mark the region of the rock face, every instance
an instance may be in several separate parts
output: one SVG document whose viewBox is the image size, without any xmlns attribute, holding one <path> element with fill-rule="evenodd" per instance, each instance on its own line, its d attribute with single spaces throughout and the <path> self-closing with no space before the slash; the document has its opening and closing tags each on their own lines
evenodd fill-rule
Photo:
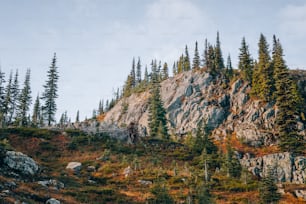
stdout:
<svg viewBox="0 0 306 204">
<path fill-rule="evenodd" d="M 262 157 L 252 158 L 245 158 L 240 159 L 240 164 L 246 168 L 256 176 L 261 177 L 267 176 L 270 168 L 273 171 L 277 178 L 278 182 L 290 182 L 298 184 L 305 184 L 306 178 L 306 157 L 294 157 L 289 153 L 285 152 L 285 153 L 270 154 Z"/>
<path fill-rule="evenodd" d="M 27 176 L 33 176 L 38 172 L 39 168 L 35 161 L 31 158 L 24 154 L 20 152 L 11 151 L 7 151 L 6 154 L 6 155 L 3 161 L 6 166 L 15 171 L 16 171 L 21 174 Z"/>
<path fill-rule="evenodd" d="M 60 204 L 61 202 L 60 201 L 53 198 L 51 198 L 45 202 L 47 203 L 45 204 Z"/>
</svg>

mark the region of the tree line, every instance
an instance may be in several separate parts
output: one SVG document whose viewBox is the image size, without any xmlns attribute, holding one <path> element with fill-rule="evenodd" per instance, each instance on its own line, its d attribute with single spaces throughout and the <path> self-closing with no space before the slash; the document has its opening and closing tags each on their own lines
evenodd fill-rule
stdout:
<svg viewBox="0 0 306 204">
<path fill-rule="evenodd" d="M 39 127 L 52 126 L 56 121 L 55 115 L 57 110 L 56 99 L 58 96 L 57 92 L 58 90 L 58 81 L 59 77 L 56 63 L 57 63 L 56 53 L 54 55 L 51 64 L 47 73 L 47 79 L 43 87 L 44 89 L 41 96 L 38 94 L 33 105 L 33 111 L 34 112 L 30 113 L 30 107 L 32 104 L 32 92 L 30 83 L 31 81 L 31 73 L 30 69 L 27 69 L 24 81 L 21 87 L 19 80 L 19 74 L 17 69 L 13 75 L 13 71 L 10 72 L 8 79 L 5 78 L 5 73 L 0 70 L 0 127 L 8 127 L 12 126 L 23 127 Z"/>
</svg>

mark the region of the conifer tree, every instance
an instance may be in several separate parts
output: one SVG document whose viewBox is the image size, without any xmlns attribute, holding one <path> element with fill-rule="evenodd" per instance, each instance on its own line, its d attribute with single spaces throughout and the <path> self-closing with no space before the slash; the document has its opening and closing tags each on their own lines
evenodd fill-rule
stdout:
<svg viewBox="0 0 306 204">
<path fill-rule="evenodd" d="M 126 97 L 130 96 L 132 92 L 133 86 L 133 81 L 134 81 L 132 76 L 131 74 L 129 75 L 128 76 L 124 86 L 123 87 L 123 96 Z"/>
<path fill-rule="evenodd" d="M 5 89 L 4 85 L 5 81 L 5 73 L 1 71 L 1 67 L 0 70 L 0 126 L 1 128 L 4 124 L 5 116 L 4 112 L 5 110 Z"/>
<path fill-rule="evenodd" d="M 29 125 L 28 116 L 29 107 L 31 103 L 31 96 L 30 77 L 30 69 L 28 69 L 26 73 L 23 89 L 21 91 L 18 102 L 17 109 L 16 121 L 17 125 L 25 127 L 23 126 L 25 126 Z"/>
<path fill-rule="evenodd" d="M 140 84 L 142 80 L 141 75 L 142 77 L 141 70 L 141 61 L 139 57 L 138 58 L 136 69 L 136 84 Z"/>
<path fill-rule="evenodd" d="M 242 78 L 246 81 L 250 83 L 252 83 L 253 71 L 253 66 L 252 61 L 253 61 L 249 52 L 248 44 L 247 46 L 244 36 L 241 43 L 241 48 L 238 50 L 240 50 L 239 59 L 238 69 L 240 70 L 240 74 Z"/>
<path fill-rule="evenodd" d="M 185 47 L 185 55 L 183 61 L 183 71 L 189 71 L 191 69 L 190 64 L 190 60 L 188 50 L 187 44 Z"/>
<path fill-rule="evenodd" d="M 200 58 L 198 48 L 198 43 L 196 40 L 195 44 L 195 48 L 193 62 L 192 68 L 195 69 L 201 68 L 200 67 Z"/>
<path fill-rule="evenodd" d="M 9 114 L 8 117 L 8 123 L 12 123 L 14 121 L 12 121 L 15 115 L 16 109 L 16 107 L 20 91 L 19 88 L 19 83 L 18 79 L 19 73 L 18 75 L 18 70 L 16 70 L 13 83 L 11 87 L 11 111 L 7 114 Z"/>
<path fill-rule="evenodd" d="M 135 58 L 133 58 L 132 63 L 132 68 L 130 74 L 131 79 L 131 83 L 132 87 L 130 88 L 134 88 L 136 85 L 136 73 L 135 69 L 136 67 L 135 62 Z"/>
<path fill-rule="evenodd" d="M 206 65 L 207 63 L 207 68 L 208 72 L 212 74 L 214 77 L 217 73 L 217 70 L 215 64 L 216 66 L 215 61 L 215 54 L 213 46 L 209 45 L 207 56 L 207 60 Z"/>
<path fill-rule="evenodd" d="M 32 118 L 32 126 L 37 127 L 39 125 L 41 118 L 41 110 L 40 101 L 39 94 L 38 94 L 34 104 Z"/>
<path fill-rule="evenodd" d="M 269 169 L 268 174 L 266 177 L 264 177 L 260 183 L 259 190 L 260 202 L 263 204 L 277 204 L 281 197 L 279 193 L 278 192 L 277 193 L 278 189 L 275 183 L 275 177 L 273 172 L 272 169 Z"/>
<path fill-rule="evenodd" d="M 166 110 L 164 109 L 160 94 L 160 85 L 158 79 L 158 75 L 154 68 L 156 65 L 156 60 L 152 67 L 151 85 L 152 84 L 150 91 L 151 97 L 150 95 L 149 102 L 149 116 L 148 120 L 150 132 L 150 136 L 153 137 L 157 137 L 165 139 L 169 139 L 166 116 Z"/>
<path fill-rule="evenodd" d="M 4 109 L 3 111 L 5 118 L 5 123 L 7 124 L 11 123 L 7 120 L 9 120 L 9 114 L 12 110 L 12 94 L 11 94 L 13 82 L 12 83 L 13 79 L 12 72 L 11 70 L 9 77 L 5 91 Z"/>
<path fill-rule="evenodd" d="M 78 110 L 76 115 L 76 119 L 75 122 L 78 123 L 80 122 L 79 115 L 79 110 Z"/>
<path fill-rule="evenodd" d="M 42 115 L 48 126 L 51 126 L 54 121 L 55 123 L 55 114 L 57 110 L 56 102 L 55 101 L 58 96 L 57 92 L 58 90 L 58 81 L 59 77 L 58 72 L 58 68 L 56 65 L 57 61 L 56 54 L 55 52 L 53 57 L 51 65 L 48 70 L 47 75 L 48 78 L 44 86 L 43 86 L 45 90 L 44 91 L 41 98 L 44 102 L 43 107 L 43 111 Z"/>
<path fill-rule="evenodd" d="M 98 110 L 99 114 L 103 114 L 104 112 L 104 102 L 105 101 L 101 100 L 100 99 L 99 104 Z"/>
<path fill-rule="evenodd" d="M 209 47 L 208 42 L 206 37 L 204 47 L 203 59 L 202 61 L 203 63 L 203 67 L 206 67 L 207 69 L 208 65 L 208 59 L 209 61 L 208 56 L 208 49 Z"/>
<path fill-rule="evenodd" d="M 144 80 L 146 84 L 148 84 L 150 80 L 148 72 L 147 66 L 145 67 Z"/>
<path fill-rule="evenodd" d="M 163 66 L 162 79 L 164 80 L 170 77 L 169 76 L 168 64 L 165 62 Z"/>
<path fill-rule="evenodd" d="M 276 90 L 275 93 L 276 101 L 276 105 L 278 110 L 276 120 L 277 127 L 280 141 L 279 145 L 280 145 L 281 150 L 286 151 L 297 154 L 301 154 L 306 149 L 306 145 L 303 136 L 298 134 L 297 124 L 297 120 L 296 118 L 299 114 L 299 109 L 302 102 L 301 97 L 298 92 L 296 83 L 291 78 L 287 67 L 283 58 L 283 51 L 280 42 L 275 40 L 274 42 L 273 55 L 274 77 Z"/>
<path fill-rule="evenodd" d="M 253 74 L 255 74 L 255 75 L 253 79 L 253 84 L 252 93 L 258 96 L 263 100 L 266 101 L 270 101 L 273 99 L 272 96 L 274 89 L 273 68 L 271 65 L 271 60 L 270 58 L 268 45 L 265 37 L 262 33 L 260 36 L 259 44 L 259 55 L 257 67 L 257 70 L 253 70 L 258 72 Z"/>
<path fill-rule="evenodd" d="M 178 74 L 184 71 L 184 57 L 183 53 L 180 57 L 178 62 L 177 63 L 177 72 Z"/>
<path fill-rule="evenodd" d="M 174 77 L 177 73 L 177 69 L 176 64 L 174 61 L 172 68 L 172 73 Z"/>
<path fill-rule="evenodd" d="M 232 78 L 234 74 L 230 55 L 229 53 L 227 60 L 226 73 L 227 78 L 230 79 Z"/>
<path fill-rule="evenodd" d="M 224 68 L 224 61 L 222 56 L 221 45 L 219 36 L 219 32 L 217 32 L 216 45 L 214 51 L 215 66 L 216 70 L 220 71 L 221 70 Z"/>
</svg>

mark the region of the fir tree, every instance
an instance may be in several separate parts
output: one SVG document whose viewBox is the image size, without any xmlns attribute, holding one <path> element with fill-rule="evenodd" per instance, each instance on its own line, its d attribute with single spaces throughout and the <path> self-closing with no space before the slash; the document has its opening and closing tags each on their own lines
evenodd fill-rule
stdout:
<svg viewBox="0 0 306 204">
<path fill-rule="evenodd" d="M 13 79 L 12 72 L 10 72 L 9 79 L 5 90 L 5 94 L 4 107 L 3 111 L 5 118 L 5 123 L 8 124 L 10 123 L 9 118 L 9 113 L 12 112 L 12 92 L 11 94 L 13 84 L 11 83 L 13 83 Z"/>
<path fill-rule="evenodd" d="M 128 76 L 124 86 L 123 87 L 123 96 L 126 97 L 130 96 L 132 94 L 133 86 L 133 81 L 134 81 L 132 76 L 131 74 L 129 75 Z"/>
<path fill-rule="evenodd" d="M 189 57 L 188 48 L 186 44 L 185 49 L 185 55 L 183 59 L 183 71 L 189 71 L 191 69 L 190 65 L 190 61 Z"/>
<path fill-rule="evenodd" d="M 183 53 L 180 57 L 178 62 L 177 63 L 177 72 L 178 74 L 184 71 L 184 57 Z"/>
<path fill-rule="evenodd" d="M 249 52 L 248 44 L 247 46 L 244 36 L 241 43 L 241 48 L 238 50 L 240 50 L 239 59 L 238 69 L 240 70 L 241 77 L 246 81 L 250 83 L 252 83 L 253 71 L 253 66 L 252 61 L 253 61 Z"/>
<path fill-rule="evenodd" d="M 303 136 L 298 134 L 297 123 L 296 115 L 299 115 L 299 108 L 302 101 L 301 97 L 298 92 L 297 87 L 295 83 L 290 76 L 289 71 L 287 67 L 283 58 L 283 51 L 281 45 L 279 41 L 274 41 L 273 55 L 274 77 L 276 90 L 274 95 L 276 98 L 276 105 L 278 110 L 276 119 L 276 123 L 278 127 L 278 133 L 280 141 L 279 145 L 282 151 L 288 151 L 292 153 L 299 154 L 303 153 L 306 147 L 305 142 Z"/>
<path fill-rule="evenodd" d="M 99 104 L 98 111 L 100 115 L 104 113 L 104 101 L 102 100 L 100 100 Z"/>
<path fill-rule="evenodd" d="M 225 73 L 227 78 L 230 79 L 232 78 L 234 74 L 230 55 L 229 53 L 227 60 L 226 73 Z"/>
<path fill-rule="evenodd" d="M 265 37 L 262 33 L 260 36 L 259 44 L 259 55 L 257 67 L 256 72 L 254 77 L 252 81 L 253 81 L 253 85 L 252 92 L 253 94 L 259 96 L 262 100 L 266 101 L 270 101 L 273 99 L 272 96 L 274 89 L 273 68 L 271 65 L 271 60 L 270 58 L 268 45 Z"/>
<path fill-rule="evenodd" d="M 151 80 L 152 85 L 150 91 L 151 97 L 150 95 L 149 102 L 149 116 L 148 120 L 150 132 L 150 136 L 153 137 L 157 137 L 165 139 L 169 138 L 167 126 L 166 113 L 165 109 L 164 109 L 160 94 L 160 85 L 159 83 L 157 74 L 154 68 L 154 64 L 156 64 L 157 63 L 153 63 L 152 73 Z"/>
<path fill-rule="evenodd" d="M 26 73 L 23 89 L 21 91 L 18 102 L 17 108 L 16 123 L 20 126 L 24 126 L 22 127 L 29 125 L 28 122 L 28 113 L 31 102 L 31 96 L 30 77 L 30 70 L 28 69 Z"/>
<path fill-rule="evenodd" d="M 264 204 L 277 204 L 281 197 L 279 193 L 277 191 L 278 189 L 275 183 L 275 177 L 273 173 L 272 169 L 269 169 L 268 176 L 264 177 L 260 183 L 259 190 L 259 194 L 261 203 Z"/>
<path fill-rule="evenodd" d="M 38 94 L 34 104 L 32 118 L 32 126 L 37 127 L 39 125 L 41 117 L 41 112 L 40 99 Z"/>
<path fill-rule="evenodd" d="M 1 128 L 4 124 L 5 114 L 4 115 L 5 107 L 5 89 L 4 85 L 5 81 L 5 74 L 1 71 L 1 67 L 0 70 L 0 126 Z"/>
<path fill-rule="evenodd" d="M 142 77 L 141 72 L 141 61 L 139 57 L 138 56 L 138 60 L 136 68 L 136 84 L 140 84 L 142 80 L 141 75 Z"/>
<path fill-rule="evenodd" d="M 14 121 L 12 121 L 15 115 L 16 109 L 16 107 L 20 91 L 19 88 L 19 83 L 18 79 L 19 73 L 18 75 L 18 70 L 16 70 L 13 83 L 11 87 L 11 111 L 7 114 L 9 114 L 8 119 L 8 123 L 12 123 Z"/>
<path fill-rule="evenodd" d="M 78 110 L 76 115 L 76 119 L 75 122 L 78 123 L 80 122 L 79 115 L 79 110 Z"/>
<path fill-rule="evenodd" d="M 196 40 L 195 47 L 194 55 L 192 68 L 195 69 L 201 68 L 200 67 L 200 58 L 198 48 L 198 43 Z"/>
<path fill-rule="evenodd" d="M 144 78 L 145 84 L 148 84 L 150 80 L 149 77 L 147 66 L 145 68 Z"/>
<path fill-rule="evenodd" d="M 133 58 L 132 64 L 132 68 L 130 73 L 131 81 L 132 88 L 134 88 L 136 85 L 136 76 L 135 65 L 136 67 L 135 62 L 135 58 Z"/>
<path fill-rule="evenodd" d="M 174 62 L 172 68 L 172 72 L 174 77 L 177 73 L 177 70 L 176 63 Z"/>
<path fill-rule="evenodd" d="M 48 126 L 51 126 L 54 121 L 55 123 L 55 114 L 57 110 L 56 102 L 55 101 L 58 96 L 57 92 L 58 90 L 58 81 L 59 77 L 56 64 L 57 62 L 56 53 L 54 53 L 54 57 L 53 57 L 51 65 L 48 70 L 47 75 L 48 78 L 45 85 L 43 86 L 45 90 L 44 91 L 41 98 L 44 102 L 43 107 L 43 113 L 42 113 L 44 120 L 46 120 Z"/>
<path fill-rule="evenodd" d="M 224 67 L 224 61 L 222 56 L 221 45 L 219 37 L 219 32 L 217 32 L 216 45 L 214 51 L 215 66 L 216 70 L 220 70 L 219 71 L 223 69 Z"/>
<path fill-rule="evenodd" d="M 164 80 L 169 78 L 169 72 L 167 63 L 165 62 L 163 66 L 162 79 Z"/>
<path fill-rule="evenodd" d="M 209 61 L 208 56 L 208 49 L 209 47 L 208 42 L 206 37 L 204 47 L 203 59 L 202 61 L 203 63 L 203 67 L 206 67 L 207 69 L 208 65 L 208 59 Z"/>
<path fill-rule="evenodd" d="M 210 44 L 209 46 L 207 56 L 207 62 L 206 60 L 207 68 L 208 72 L 212 74 L 214 77 L 217 73 L 216 67 L 215 64 L 216 66 L 215 61 L 215 54 L 214 49 Z"/>
</svg>

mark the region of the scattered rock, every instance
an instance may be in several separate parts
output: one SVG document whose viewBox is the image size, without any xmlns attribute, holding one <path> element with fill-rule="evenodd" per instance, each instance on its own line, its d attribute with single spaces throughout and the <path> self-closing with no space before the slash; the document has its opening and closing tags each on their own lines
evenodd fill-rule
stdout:
<svg viewBox="0 0 306 204">
<path fill-rule="evenodd" d="M 96 171 L 96 167 L 94 166 L 88 166 L 87 169 L 88 172 L 95 172 Z"/>
<path fill-rule="evenodd" d="M 61 202 L 60 201 L 53 198 L 51 198 L 45 202 L 47 203 L 45 204 L 60 204 Z"/>
<path fill-rule="evenodd" d="M 69 162 L 66 167 L 66 169 L 71 170 L 75 171 L 73 172 L 77 172 L 81 171 L 82 167 L 82 164 L 79 162 Z"/>
<path fill-rule="evenodd" d="M 65 187 L 64 183 L 61 182 L 53 179 L 49 179 L 51 180 L 39 181 L 37 183 L 43 186 L 48 188 L 52 188 L 56 190 L 63 189 Z"/>
<path fill-rule="evenodd" d="M 128 167 L 124 169 L 123 173 L 125 176 L 125 178 L 129 177 L 133 172 L 132 168 L 129 166 Z"/>
<path fill-rule="evenodd" d="M 4 164 L 10 168 L 11 169 L 17 171 L 23 175 L 30 176 L 32 176 L 38 173 L 39 168 L 35 161 L 31 158 L 24 154 L 20 152 L 11 151 L 7 151 L 4 160 Z"/>
<path fill-rule="evenodd" d="M 151 185 L 152 183 L 152 181 L 142 180 L 138 180 L 138 184 L 139 183 L 143 185 Z"/>
</svg>

